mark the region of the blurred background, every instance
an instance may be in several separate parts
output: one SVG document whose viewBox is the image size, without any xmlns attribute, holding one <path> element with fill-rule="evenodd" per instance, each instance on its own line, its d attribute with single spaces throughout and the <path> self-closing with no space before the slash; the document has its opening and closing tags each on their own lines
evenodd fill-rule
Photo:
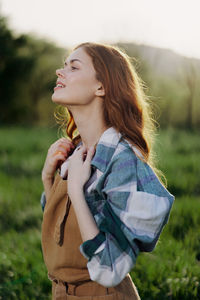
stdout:
<svg viewBox="0 0 200 300">
<path fill-rule="evenodd" d="M 158 166 L 166 176 L 168 189 L 176 198 L 168 224 L 163 232 L 155 250 L 151 253 L 141 253 L 131 273 L 142 299 L 200 299 L 200 237 L 199 233 L 200 219 L 200 71 L 200 41 L 199 36 L 200 20 L 199 16 L 200 4 L 199 0 L 170 0 L 166 1 L 152 0 L 97 1 L 37 0 L 0 0 L 0 181 L 0 299 L 51 299 L 51 286 L 43 260 L 40 241 L 41 237 L 42 210 L 40 204 L 40 196 L 43 190 L 41 179 L 41 172 L 49 146 L 60 137 L 57 124 L 54 117 L 56 105 L 50 101 L 56 79 L 55 70 L 63 65 L 64 60 L 74 46 L 85 41 L 110 43 L 124 49 L 130 57 L 134 57 L 133 64 L 146 85 L 146 92 L 152 104 L 155 118 L 158 123 L 155 148 L 157 155 Z"/>
</svg>

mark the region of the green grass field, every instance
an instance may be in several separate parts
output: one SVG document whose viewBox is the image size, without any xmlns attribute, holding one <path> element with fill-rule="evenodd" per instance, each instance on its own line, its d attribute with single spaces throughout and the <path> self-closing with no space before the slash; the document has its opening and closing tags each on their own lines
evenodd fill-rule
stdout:
<svg viewBox="0 0 200 300">
<path fill-rule="evenodd" d="M 18 299 L 23 300 L 32 299 L 51 299 L 51 283 L 47 277 L 47 272 L 43 260 L 40 241 L 41 235 L 42 210 L 40 204 L 40 196 L 43 189 L 41 178 L 41 172 L 48 148 L 57 138 L 57 129 L 25 128 L 0 128 L 0 135 L 0 255 L 0 299 Z M 167 178 L 169 191 L 176 197 L 167 226 L 164 229 L 155 250 L 151 253 L 140 253 L 136 264 L 131 273 L 133 279 L 139 291 L 142 300 L 189 299 L 200 299 L 200 184 L 200 142 L 198 133 L 192 133 L 181 130 L 168 129 L 167 131 L 162 131 L 158 134 L 156 147 L 159 160 L 159 166 Z"/>
</svg>

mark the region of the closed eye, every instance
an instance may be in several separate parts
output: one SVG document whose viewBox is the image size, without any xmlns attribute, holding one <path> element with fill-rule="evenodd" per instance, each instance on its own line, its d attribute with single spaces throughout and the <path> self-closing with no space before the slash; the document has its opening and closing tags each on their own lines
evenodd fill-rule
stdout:
<svg viewBox="0 0 200 300">
<path fill-rule="evenodd" d="M 78 68 L 71 66 L 72 71 L 73 70 L 78 69 Z M 65 61 L 64 63 L 64 67 L 67 67 L 67 63 Z"/>
</svg>

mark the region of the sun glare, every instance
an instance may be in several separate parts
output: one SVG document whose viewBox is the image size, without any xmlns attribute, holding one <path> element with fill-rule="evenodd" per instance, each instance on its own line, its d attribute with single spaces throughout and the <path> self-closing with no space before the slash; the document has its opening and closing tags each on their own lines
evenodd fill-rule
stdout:
<svg viewBox="0 0 200 300">
<path fill-rule="evenodd" d="M 54 40 L 61 46 L 72 46 L 78 43 L 86 41 L 103 41 L 110 42 L 125 41 L 141 43 L 164 48 L 170 48 L 184 55 L 189 56 L 200 57 L 200 40 L 198 37 L 198 33 L 200 26 L 200 19 L 198 15 L 200 10 L 200 1 L 196 0 L 170 0 L 166 1 L 154 0 L 149 1 L 145 0 L 126 0 L 122 1 L 110 0 L 102 0 L 100 6 L 96 0 L 75 1 L 57 0 L 57 2 L 50 0 L 28 0 L 20 0 L 16 1 L 10 0 L 1 0 L 1 13 L 8 16 L 11 27 L 18 32 L 34 32 L 39 35 Z"/>
</svg>

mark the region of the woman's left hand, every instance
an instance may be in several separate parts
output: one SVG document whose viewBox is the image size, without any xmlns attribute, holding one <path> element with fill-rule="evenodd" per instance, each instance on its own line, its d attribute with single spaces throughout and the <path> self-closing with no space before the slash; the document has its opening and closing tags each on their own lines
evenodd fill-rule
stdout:
<svg viewBox="0 0 200 300">
<path fill-rule="evenodd" d="M 82 147 L 77 148 L 69 158 L 68 173 L 67 186 L 68 184 L 68 194 L 70 198 L 73 198 L 73 194 L 74 195 L 78 192 L 82 191 L 84 185 L 88 180 L 91 174 L 91 161 L 95 152 L 95 151 L 94 147 L 90 147 L 87 151 L 87 149 L 85 146 L 80 146 Z"/>
</svg>

